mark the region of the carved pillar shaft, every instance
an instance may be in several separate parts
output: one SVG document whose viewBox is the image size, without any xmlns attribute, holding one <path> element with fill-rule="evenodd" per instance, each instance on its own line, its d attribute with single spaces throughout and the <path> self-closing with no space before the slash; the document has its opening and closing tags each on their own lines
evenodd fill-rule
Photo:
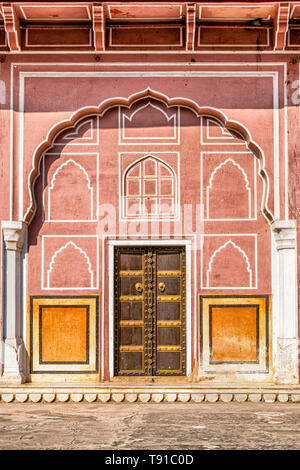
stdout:
<svg viewBox="0 0 300 470">
<path fill-rule="evenodd" d="M 297 235 L 296 230 L 296 221 L 292 220 L 279 220 L 272 224 L 276 248 L 276 252 L 277 292 L 278 317 L 277 340 L 274 369 L 275 367 L 275 383 L 290 384 L 298 382 L 298 326 L 297 295 L 297 263 L 296 240 Z"/>
<path fill-rule="evenodd" d="M 2 222 L 2 229 L 4 245 L 4 290 L 3 294 L 4 298 L 4 316 L 5 320 L 4 337 L 4 346 L 2 354 L 3 370 L 1 381 L 5 383 L 21 383 L 25 381 L 22 365 L 22 353 L 23 341 L 21 337 L 21 256 L 26 233 L 26 224 L 16 221 Z"/>
</svg>

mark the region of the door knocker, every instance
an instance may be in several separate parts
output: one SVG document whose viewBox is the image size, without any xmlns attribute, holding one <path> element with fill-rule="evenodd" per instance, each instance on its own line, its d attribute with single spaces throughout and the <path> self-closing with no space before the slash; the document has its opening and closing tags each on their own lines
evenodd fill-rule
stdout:
<svg viewBox="0 0 300 470">
<path fill-rule="evenodd" d="M 135 287 L 137 292 L 141 293 L 143 290 L 142 284 L 138 282 L 138 283 L 135 284 Z"/>
<path fill-rule="evenodd" d="M 158 287 L 160 291 L 160 292 L 164 292 L 165 290 L 165 283 L 164 282 L 160 282 L 158 285 Z"/>
</svg>

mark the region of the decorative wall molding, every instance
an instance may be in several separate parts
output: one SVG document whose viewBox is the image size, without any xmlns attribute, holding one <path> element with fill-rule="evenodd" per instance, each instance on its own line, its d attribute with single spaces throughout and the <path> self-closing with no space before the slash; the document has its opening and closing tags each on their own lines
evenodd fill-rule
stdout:
<svg viewBox="0 0 300 470">
<path fill-rule="evenodd" d="M 8 45 L 11 51 L 21 51 L 21 43 L 20 28 L 20 24 L 19 19 L 15 12 L 13 5 L 9 4 L 5 4 L 2 8 L 3 17 L 4 21 L 4 27 L 6 32 Z"/>
<path fill-rule="evenodd" d="M 130 387 L 106 386 L 92 387 L 88 385 L 84 387 L 58 387 L 53 385 L 49 387 L 36 387 L 32 385 L 30 386 L 15 388 L 0 388 L 0 403 L 22 403 L 26 402 L 37 403 L 65 402 L 84 403 L 132 403 L 136 402 L 143 403 L 186 403 L 188 407 L 188 403 L 216 403 L 218 402 L 229 403 L 233 402 L 244 403 L 250 402 L 255 403 L 272 403 L 276 402 L 283 403 L 289 402 L 294 403 L 300 403 L 300 388 L 277 388 L 267 387 L 263 385 L 255 388 L 247 387 L 238 388 L 226 387 L 214 387 L 210 389 L 203 387 L 166 387 L 152 386 L 151 389 L 146 387 Z"/>
<path fill-rule="evenodd" d="M 75 128 L 79 120 L 85 115 L 89 115 L 93 114 L 103 116 L 108 109 L 117 106 L 123 106 L 129 109 L 133 103 L 137 102 L 142 99 L 149 98 L 157 99 L 162 102 L 168 107 L 176 107 L 183 106 L 190 109 L 198 116 L 211 116 L 220 121 L 225 128 L 232 129 L 243 137 L 247 147 L 258 159 L 260 163 L 259 168 L 259 173 L 264 183 L 261 209 L 263 214 L 270 224 L 274 218 L 272 212 L 268 209 L 269 179 L 265 167 L 264 155 L 261 149 L 253 140 L 249 132 L 243 125 L 236 121 L 230 121 L 223 112 L 214 108 L 199 106 L 195 101 L 184 98 L 171 98 L 148 87 L 145 89 L 126 98 L 115 97 L 105 100 L 95 107 L 86 107 L 74 112 L 68 120 L 61 121 L 52 127 L 49 131 L 45 140 L 36 148 L 33 158 L 33 166 L 28 177 L 28 181 L 30 204 L 25 212 L 23 221 L 27 222 L 31 221 L 36 211 L 36 203 L 34 195 L 34 188 L 36 180 L 40 173 L 40 161 L 44 152 L 51 148 L 53 141 L 58 133 L 65 128 Z"/>
</svg>

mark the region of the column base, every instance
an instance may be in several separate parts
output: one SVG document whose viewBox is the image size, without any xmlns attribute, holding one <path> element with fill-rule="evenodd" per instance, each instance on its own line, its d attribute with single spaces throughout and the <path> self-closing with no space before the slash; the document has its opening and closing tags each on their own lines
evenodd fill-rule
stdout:
<svg viewBox="0 0 300 470">
<path fill-rule="evenodd" d="M 278 338 L 277 348 L 277 368 L 275 364 L 275 369 L 274 380 L 275 384 L 298 384 L 299 378 L 299 374 L 298 367 L 299 369 L 298 356 L 298 338 Z"/>
<path fill-rule="evenodd" d="M 3 373 L 0 379 L 0 383 L 5 384 L 21 384 L 25 382 L 26 378 L 23 372 L 22 361 L 22 356 L 23 342 L 21 338 L 4 338 L 3 363 Z"/>
</svg>

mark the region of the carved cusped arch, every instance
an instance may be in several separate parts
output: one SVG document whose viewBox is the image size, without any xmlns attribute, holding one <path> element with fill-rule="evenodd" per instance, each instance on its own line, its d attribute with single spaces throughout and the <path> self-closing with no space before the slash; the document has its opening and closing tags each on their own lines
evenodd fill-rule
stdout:
<svg viewBox="0 0 300 470">
<path fill-rule="evenodd" d="M 133 104 L 141 100 L 148 99 L 158 100 L 169 108 L 176 107 L 182 107 L 190 110 L 195 113 L 197 117 L 204 116 L 217 121 L 226 129 L 240 135 L 248 149 L 252 152 L 259 162 L 258 167 L 258 173 L 262 180 L 263 186 L 263 191 L 261 205 L 261 211 L 270 224 L 274 221 L 274 216 L 268 207 L 269 185 L 269 179 L 265 167 L 265 161 L 264 154 L 259 145 L 254 142 L 248 129 L 240 123 L 234 120 L 229 120 L 223 112 L 215 108 L 207 106 L 205 107 L 200 106 L 196 101 L 190 99 L 179 97 L 170 98 L 166 95 L 151 89 L 149 87 L 139 92 L 131 95 L 127 98 L 117 97 L 110 98 L 101 102 L 98 106 L 91 106 L 82 108 L 74 112 L 69 119 L 60 122 L 51 127 L 47 134 L 46 138 L 36 149 L 33 156 L 32 168 L 28 177 L 28 187 L 30 203 L 24 214 L 23 221 L 29 224 L 34 217 L 36 210 L 36 202 L 34 193 L 35 183 L 40 174 L 40 164 L 42 157 L 52 146 L 55 140 L 56 136 L 65 130 L 75 131 L 77 125 L 85 117 L 93 115 L 103 116 L 110 109 L 116 107 L 122 107 L 130 109 Z"/>
</svg>

